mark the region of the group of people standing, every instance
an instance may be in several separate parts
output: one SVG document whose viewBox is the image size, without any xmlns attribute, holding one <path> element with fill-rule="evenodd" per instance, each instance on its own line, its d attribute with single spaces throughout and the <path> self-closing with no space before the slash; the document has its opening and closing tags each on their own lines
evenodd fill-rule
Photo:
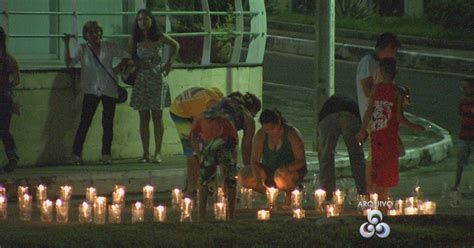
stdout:
<svg viewBox="0 0 474 248">
<path fill-rule="evenodd" d="M 84 24 L 82 32 L 86 43 L 74 48 L 71 54 L 69 47 L 70 35 L 66 35 L 64 39 L 65 45 L 65 60 L 68 67 L 81 62 L 81 85 L 84 96 L 80 123 L 75 136 L 70 163 L 75 164 L 80 164 L 83 147 L 87 133 L 99 103 L 103 104 L 102 123 L 103 130 L 102 143 L 102 161 L 107 164 L 112 163 L 111 149 L 113 134 L 113 123 L 118 95 L 118 80 L 116 76 L 127 66 L 133 65 L 137 67 L 138 73 L 136 81 L 133 87 L 130 104 L 133 108 L 139 112 L 140 122 L 140 133 L 143 149 L 143 156 L 139 162 L 161 162 L 161 147 L 163 136 L 163 125 L 162 110 L 170 105 L 169 88 L 165 80 L 166 75 L 170 72 L 172 64 L 179 51 L 179 44 L 173 39 L 159 30 L 155 18 L 150 11 L 143 9 L 138 11 L 127 51 L 110 42 L 102 41 L 103 29 L 97 21 L 89 21 Z M 151 119 L 154 125 L 155 151 L 152 157 L 149 151 L 150 136 L 149 125 Z M 163 61 L 162 49 L 165 44 L 171 48 L 171 54 L 167 61 Z M 117 66 L 113 67 L 113 58 L 123 58 Z"/>
<path fill-rule="evenodd" d="M 165 79 L 179 50 L 179 43 L 159 30 L 156 20 L 150 11 L 143 9 L 138 11 L 127 51 L 110 42 L 102 41 L 103 29 L 96 20 L 84 23 L 82 33 L 86 43 L 71 50 L 69 44 L 72 35 L 65 35 L 65 62 L 68 67 L 81 62 L 81 86 L 84 94 L 80 123 L 73 143 L 71 163 L 80 164 L 85 138 L 99 103 L 103 104 L 102 123 L 102 161 L 109 165 L 112 161 L 111 147 L 113 138 L 113 123 L 118 95 L 117 75 L 127 66 L 133 65 L 138 68 L 138 75 L 132 92 L 130 105 L 139 112 L 140 124 L 140 135 L 143 147 L 143 155 L 139 162 L 161 162 L 161 145 L 163 137 L 163 109 L 170 106 L 170 114 L 178 132 L 187 161 L 186 194 L 196 195 L 199 189 L 201 202 L 206 202 L 220 167 L 229 208 L 229 218 L 233 217 L 235 206 L 236 184 L 264 193 L 267 187 L 275 187 L 286 192 L 285 207 L 290 204 L 291 191 L 299 187 L 307 172 L 305 152 L 302 136 L 298 129 L 287 122 L 278 109 L 264 109 L 258 118 L 262 128 L 256 130 L 255 118 L 262 108 L 260 100 L 254 94 L 234 92 L 226 96 L 217 88 L 192 87 L 182 92 L 171 102 L 169 88 Z M 383 33 L 378 39 L 373 53 L 363 57 L 358 66 L 356 83 L 358 103 L 345 96 L 332 95 L 322 107 L 318 117 L 319 156 L 321 188 L 332 193 L 336 187 L 334 159 L 337 141 L 341 134 L 348 149 L 354 179 L 359 194 L 378 193 L 381 200 L 387 200 L 389 189 L 399 184 L 398 157 L 404 151 L 399 135 L 399 123 L 421 133 L 425 128 L 406 119 L 402 113 L 409 99 L 408 90 L 395 83 L 396 69 L 395 55 L 401 43 L 393 33 Z M 12 102 L 11 91 L 20 81 L 17 61 L 7 52 L 5 31 L 0 27 L 0 134 L 9 161 L 3 170 L 10 173 L 15 167 L 18 159 L 13 139 L 9 131 L 10 120 L 13 113 L 19 113 L 19 107 Z M 467 164 L 472 130 L 466 127 L 472 126 L 472 98 L 474 86 L 472 79 L 467 79 L 463 85 L 466 95 L 459 108 L 464 119 L 462 133 L 468 141 L 462 142 L 463 152 L 459 162 L 456 185 L 458 189 L 463 167 Z M 237 170 L 238 130 L 243 130 L 241 145 L 243 169 Z M 155 150 L 152 157 L 149 151 L 150 137 L 149 124 L 151 119 L 154 125 Z M 362 145 L 367 138 L 370 138 L 368 162 L 365 161 Z M 171 48 L 171 56 L 163 62 L 162 49 L 165 44 Z M 200 204 L 200 216 L 205 218 L 207 204 Z M 113 58 L 122 58 L 121 62 L 113 68 Z M 332 194 L 327 194 L 327 201 L 331 200 Z"/>
</svg>

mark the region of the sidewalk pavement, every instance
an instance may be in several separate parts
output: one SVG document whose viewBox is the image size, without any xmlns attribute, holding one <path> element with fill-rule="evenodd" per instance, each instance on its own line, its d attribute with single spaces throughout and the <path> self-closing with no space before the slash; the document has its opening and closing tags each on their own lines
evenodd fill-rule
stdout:
<svg viewBox="0 0 474 248">
<path fill-rule="evenodd" d="M 165 156 L 162 164 L 146 164 L 135 162 L 139 159 L 114 161 L 112 165 L 97 164 L 93 162 L 78 166 L 66 165 L 62 166 L 40 167 L 19 168 L 10 174 L 0 174 L 0 184 L 5 185 L 10 193 L 15 194 L 17 185 L 27 185 L 32 189 L 41 183 L 47 185 L 50 195 L 58 195 L 57 191 L 61 185 L 72 185 L 74 195 L 84 195 L 85 188 L 94 185 L 100 194 L 110 194 L 115 184 L 125 185 L 128 193 L 142 193 L 142 187 L 147 184 L 152 184 L 158 192 L 168 191 L 176 187 L 183 188 L 186 174 L 186 158 L 182 155 Z M 406 155 L 400 159 L 401 170 L 406 169 L 439 161 L 446 158 L 452 146 L 452 140 L 448 132 L 435 124 L 406 112 L 408 118 L 416 122 L 431 128 L 423 134 L 415 134 L 405 129 L 401 130 L 402 139 L 406 148 Z M 336 177 L 349 177 L 351 173 L 349 159 L 341 138 L 337 148 L 336 161 Z M 319 169 L 316 153 L 307 150 L 307 159 L 309 170 L 306 180 L 309 181 Z"/>
<path fill-rule="evenodd" d="M 402 44 L 397 57 L 397 61 L 400 66 L 425 70 L 431 70 L 474 75 L 474 42 L 464 41 L 452 41 L 438 40 L 420 37 L 398 35 Z M 268 30 L 266 49 L 286 53 L 308 56 L 314 56 L 314 26 L 279 22 L 269 21 L 267 26 Z M 368 53 L 373 51 L 379 33 L 374 33 L 340 29 L 336 29 L 335 59 L 358 62 L 360 58 Z"/>
</svg>

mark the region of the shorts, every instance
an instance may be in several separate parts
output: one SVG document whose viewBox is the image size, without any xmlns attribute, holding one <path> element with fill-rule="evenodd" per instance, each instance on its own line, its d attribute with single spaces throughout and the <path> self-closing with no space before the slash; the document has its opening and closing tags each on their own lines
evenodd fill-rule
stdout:
<svg viewBox="0 0 474 248">
<path fill-rule="evenodd" d="M 173 121 L 178 132 L 179 137 L 182 145 L 184 155 L 188 157 L 192 156 L 193 152 L 193 151 L 190 140 L 190 136 L 192 128 L 193 118 L 187 118 L 178 116 L 170 112 L 171 117 Z"/>
<path fill-rule="evenodd" d="M 237 168 L 235 154 L 236 156 L 236 143 L 231 140 L 227 141 L 227 142 L 219 138 L 208 141 L 205 145 L 201 154 L 200 168 L 201 184 L 206 185 L 215 180 L 217 172 L 217 166 L 222 165 L 225 171 L 221 172 L 224 176 L 224 181 L 227 187 L 234 188 L 236 187 L 236 182 Z"/>
</svg>

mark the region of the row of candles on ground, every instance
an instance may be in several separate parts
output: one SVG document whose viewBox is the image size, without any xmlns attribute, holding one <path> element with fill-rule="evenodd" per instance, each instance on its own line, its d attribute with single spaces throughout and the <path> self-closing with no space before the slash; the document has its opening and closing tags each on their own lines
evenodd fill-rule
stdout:
<svg viewBox="0 0 474 248">
<path fill-rule="evenodd" d="M 115 185 L 112 195 L 113 204 L 107 206 L 107 198 L 103 196 L 97 196 L 97 190 L 92 187 L 86 188 L 86 201 L 79 205 L 79 223 L 88 223 L 105 224 L 107 209 L 110 223 L 121 223 L 122 210 L 125 204 L 125 186 Z M 40 212 L 40 219 L 44 222 L 52 222 L 53 218 L 53 206 L 56 211 L 56 221 L 60 223 L 64 223 L 69 221 L 69 211 L 70 201 L 72 194 L 72 186 L 60 186 L 60 197 L 56 200 L 54 205 L 51 200 L 47 199 L 47 187 L 43 185 L 39 185 L 36 190 L 36 198 Z M 132 204 L 132 223 L 143 222 L 144 216 L 144 208 L 152 208 L 154 212 L 155 221 L 162 222 L 166 220 L 166 206 L 160 205 L 153 208 L 153 206 L 154 187 L 149 185 L 143 186 L 143 197 L 144 203 L 138 202 Z M 28 221 L 31 220 L 32 206 L 32 201 L 33 197 L 28 193 L 28 187 L 18 186 L 18 203 L 20 215 L 20 220 Z M 0 185 L 0 219 L 7 219 L 7 200 L 6 189 Z M 181 204 L 181 199 L 178 204 Z"/>
<path fill-rule="evenodd" d="M 436 203 L 432 201 L 422 201 L 421 187 L 417 186 L 414 191 L 414 196 L 409 197 L 404 200 L 399 199 L 394 202 L 390 197 L 387 201 L 379 201 L 378 194 L 374 193 L 369 195 L 357 195 L 358 211 L 365 216 L 371 210 L 381 207 L 387 208 L 387 215 L 395 216 L 396 215 L 432 215 L 436 213 Z M 320 213 L 325 212 L 327 217 L 340 216 L 344 209 L 344 192 L 338 189 L 333 194 L 332 203 L 325 205 L 326 191 L 320 189 L 314 190 L 315 209 Z M 305 217 L 305 212 L 302 206 L 302 192 L 298 190 L 294 190 L 291 194 L 291 207 L 294 219 L 300 219 Z M 269 210 L 260 210 L 258 213 L 258 220 L 268 220 L 270 216 L 270 210 L 274 209 L 278 196 L 278 189 L 272 188 L 268 188 L 266 193 Z M 246 192 L 249 189 L 243 189 L 241 192 L 246 205 L 248 200 L 246 200 Z"/>
<path fill-rule="evenodd" d="M 421 188 L 416 187 L 414 197 L 408 197 L 405 201 L 398 199 L 394 205 L 392 200 L 386 201 L 388 209 L 388 215 L 395 215 L 434 214 L 436 210 L 436 202 L 421 201 Z M 86 201 L 79 206 L 79 222 L 84 223 L 92 223 L 92 210 L 94 210 L 94 223 L 105 223 L 105 218 L 107 206 L 105 197 L 98 197 L 96 188 L 90 187 L 86 189 Z M 338 189 L 333 194 L 333 203 L 323 206 L 326 196 L 326 191 L 319 189 L 314 192 L 316 211 L 325 212 L 327 217 L 338 216 L 343 213 L 344 199 L 344 192 Z M 113 204 L 108 206 L 109 214 L 109 222 L 115 223 L 120 222 L 121 213 L 125 200 L 125 186 L 116 185 L 112 194 Z M 138 222 L 143 221 L 143 208 L 153 208 L 154 187 L 146 184 L 143 188 L 143 195 L 144 203 L 138 202 L 132 205 L 132 222 Z M 183 199 L 182 191 L 175 188 L 172 192 L 172 208 L 181 209 L 181 221 L 192 221 L 191 213 L 193 205 L 191 197 Z M 66 185 L 60 187 L 60 197 L 56 202 L 57 222 L 68 222 L 69 202 L 72 194 L 72 188 Z M 47 188 L 43 185 L 39 185 L 36 192 L 36 196 L 43 220 L 47 222 L 52 220 L 52 213 L 53 203 L 47 199 Z M 31 202 L 32 198 L 28 193 L 28 187 L 19 186 L 18 190 L 20 214 L 20 220 L 31 220 Z M 268 210 L 264 208 L 257 213 L 258 219 L 265 220 L 269 218 L 271 210 L 275 209 L 276 203 L 278 198 L 279 190 L 273 187 L 267 189 L 266 193 Z M 227 201 L 220 186 L 214 204 L 214 214 L 216 220 L 225 220 L 227 215 Z M 295 189 L 291 194 L 291 208 L 293 212 L 293 217 L 297 219 L 305 218 L 305 213 L 302 202 L 303 197 L 301 191 Z M 370 194 L 368 201 L 365 195 L 358 195 L 358 210 L 366 215 L 369 210 L 378 208 L 379 203 L 377 194 Z M 253 193 L 251 189 L 241 188 L 241 199 L 245 208 L 252 208 Z M 6 189 L 0 186 L 0 218 L 6 219 Z M 164 221 L 166 217 L 166 207 L 161 205 L 156 207 L 154 211 L 156 221 Z"/>
</svg>

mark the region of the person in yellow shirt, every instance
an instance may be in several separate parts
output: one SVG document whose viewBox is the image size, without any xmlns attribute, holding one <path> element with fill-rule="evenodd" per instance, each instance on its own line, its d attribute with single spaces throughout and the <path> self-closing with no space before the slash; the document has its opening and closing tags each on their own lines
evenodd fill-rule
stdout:
<svg viewBox="0 0 474 248">
<path fill-rule="evenodd" d="M 180 137 L 184 153 L 187 157 L 187 170 L 186 193 L 193 194 L 197 186 L 199 173 L 199 162 L 197 158 L 199 154 L 200 150 L 193 150 L 190 141 L 190 136 L 193 122 L 196 118 L 200 118 L 205 111 L 212 107 L 220 109 L 232 124 L 237 131 L 243 130 L 241 146 L 243 164 L 247 166 L 250 164 L 250 159 L 253 136 L 255 132 L 255 122 L 254 118 L 261 109 L 261 101 L 253 94 L 248 92 L 244 94 L 238 92 L 234 92 L 224 97 L 221 91 L 216 88 L 210 88 L 194 87 L 184 91 L 175 98 L 170 108 L 170 113 Z"/>
<path fill-rule="evenodd" d="M 186 184 L 190 191 L 195 189 L 191 186 L 197 184 L 199 173 L 199 162 L 197 158 L 197 154 L 193 152 L 190 140 L 190 136 L 194 119 L 200 117 L 209 107 L 216 106 L 223 97 L 223 93 L 217 88 L 211 88 L 193 87 L 184 91 L 174 99 L 170 107 L 170 114 L 178 133 L 182 146 L 184 155 L 187 157 L 187 179 Z"/>
</svg>

